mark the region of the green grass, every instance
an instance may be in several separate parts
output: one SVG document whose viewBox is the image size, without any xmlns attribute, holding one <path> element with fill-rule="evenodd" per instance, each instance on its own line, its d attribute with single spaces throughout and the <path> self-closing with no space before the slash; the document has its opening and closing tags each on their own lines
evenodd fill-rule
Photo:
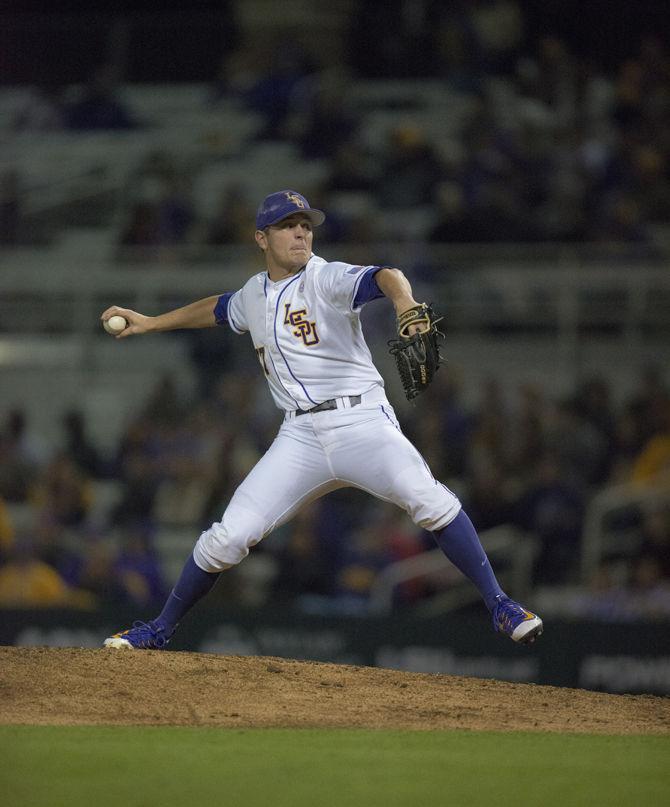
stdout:
<svg viewBox="0 0 670 807">
<path fill-rule="evenodd" d="M 399 805 L 422 807 L 486 805 L 492 807 L 575 807 L 582 805 L 653 807 L 670 804 L 670 738 L 622 737 L 528 733 L 440 732 L 388 732 L 361 730 L 243 730 L 203 728 L 64 727 L 0 726 L 0 802 L 8 807 L 169 807 L 260 806 L 285 807 L 395 807 Z"/>
</svg>

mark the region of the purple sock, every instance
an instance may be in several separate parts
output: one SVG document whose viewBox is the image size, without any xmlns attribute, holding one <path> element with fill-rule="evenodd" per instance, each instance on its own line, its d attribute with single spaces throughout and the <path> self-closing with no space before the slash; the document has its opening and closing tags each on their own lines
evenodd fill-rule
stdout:
<svg viewBox="0 0 670 807">
<path fill-rule="evenodd" d="M 178 580 L 168 598 L 159 616 L 154 620 L 154 624 L 169 634 L 174 630 L 181 619 L 193 605 L 209 592 L 221 574 L 220 572 L 210 573 L 199 568 L 191 555 L 185 564 Z"/>
<path fill-rule="evenodd" d="M 466 513 L 462 509 L 456 518 L 445 527 L 433 533 L 437 544 L 451 562 L 476 586 L 483 598 L 488 610 L 492 611 L 495 604 L 496 597 L 504 594 L 497 580 L 474 527 Z"/>
</svg>

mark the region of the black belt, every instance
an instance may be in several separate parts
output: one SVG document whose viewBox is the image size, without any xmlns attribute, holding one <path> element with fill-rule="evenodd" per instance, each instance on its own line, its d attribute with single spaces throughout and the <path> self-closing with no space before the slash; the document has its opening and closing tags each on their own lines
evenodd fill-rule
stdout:
<svg viewBox="0 0 670 807">
<path fill-rule="evenodd" d="M 330 410 L 337 409 L 337 401 L 341 399 L 330 399 L 307 410 L 300 410 L 302 409 L 295 410 L 295 416 L 297 417 L 309 413 L 313 413 Z M 345 399 L 348 399 L 351 407 L 361 404 L 361 395 L 356 395 L 354 396 L 345 396 Z"/>
</svg>

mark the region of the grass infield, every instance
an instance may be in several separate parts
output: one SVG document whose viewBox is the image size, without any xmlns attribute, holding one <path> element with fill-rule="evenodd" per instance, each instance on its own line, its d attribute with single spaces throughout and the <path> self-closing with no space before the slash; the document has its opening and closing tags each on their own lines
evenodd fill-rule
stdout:
<svg viewBox="0 0 670 807">
<path fill-rule="evenodd" d="M 411 731 L 176 728 L 172 727 L 66 727 L 0 726 L 0 794 L 7 807 L 100 807 L 123 805 L 127 807 L 158 807 L 214 805 L 292 807 L 385 807 L 426 805 L 540 807 L 663 805 L 670 803 L 670 738 L 643 736 L 600 736 L 575 734 Z"/>
</svg>

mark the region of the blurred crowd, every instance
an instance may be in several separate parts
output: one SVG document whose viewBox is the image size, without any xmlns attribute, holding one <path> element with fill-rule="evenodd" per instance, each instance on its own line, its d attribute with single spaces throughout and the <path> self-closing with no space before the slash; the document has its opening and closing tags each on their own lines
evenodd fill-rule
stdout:
<svg viewBox="0 0 670 807">
<path fill-rule="evenodd" d="M 567 400 L 553 400 L 539 388 L 528 386 L 506 391 L 494 378 L 483 388 L 476 406 L 463 405 L 456 374 L 440 374 L 422 403 L 421 417 L 410 419 L 403 425 L 437 476 L 455 490 L 480 531 L 510 524 L 536 548 L 532 583 L 537 586 L 580 586 L 579 600 L 587 615 L 624 619 L 670 615 L 670 391 L 659 369 L 645 371 L 633 396 L 617 405 L 604 379 L 587 379 Z M 221 374 L 207 395 L 186 399 L 166 376 L 127 425 L 115 453 L 107 455 L 89 439 L 81 412 L 67 412 L 62 420 L 62 440 L 55 451 L 47 451 L 21 410 L 6 413 L 0 434 L 0 601 L 1 605 L 94 607 L 100 604 L 158 605 L 173 581 L 167 580 L 161 550 L 164 532 L 177 529 L 189 536 L 182 550 L 184 558 L 202 530 L 218 519 L 234 490 L 268 446 L 279 423 L 258 374 Z M 366 613 L 377 576 L 392 563 L 435 548 L 431 534 L 415 527 L 404 512 L 354 490 L 340 490 L 316 502 L 261 543 L 242 564 L 227 573 L 213 595 L 232 603 L 259 606 L 269 601 L 289 603 L 300 609 L 333 613 Z M 595 496 L 605 488 L 616 489 L 620 505 L 609 512 L 602 557 L 589 580 L 582 580 L 581 564 L 587 514 Z M 415 606 L 453 584 L 454 576 L 437 572 L 400 585 L 395 592 L 395 607 Z M 636 492 L 658 490 L 659 497 L 637 501 Z M 99 500 L 100 492 L 111 489 L 116 495 Z"/>
<path fill-rule="evenodd" d="M 577 52 L 573 43 L 550 30 L 529 33 L 523 6 L 514 0 L 474 0 L 454 3 L 365 3 L 352 17 L 346 52 L 324 64 L 298 41 L 229 42 L 201 104 L 214 112 L 232 101 L 261 119 L 248 145 L 263 141 L 293 144 L 300 160 L 324 162 L 324 177 L 302 191 L 330 213 L 323 240 L 355 243 L 408 235 L 401 213 L 421 211 L 420 223 L 410 235 L 432 242 L 626 242 L 654 252 L 657 226 L 670 223 L 670 50 L 661 35 L 648 35 L 615 64 L 602 58 L 603 48 Z M 132 170 L 122 204 L 119 245 L 140 248 L 152 259 L 160 246 L 215 245 L 247 241 L 256 203 L 237 182 L 222 183 L 219 205 L 204 211 L 197 197 L 198 178 L 212 166 L 169 151 L 151 152 Z M 121 92 L 119 69 L 103 64 L 74 95 L 52 85 L 38 87 L 14 121 L 14 133 L 60 129 L 76 132 L 138 128 L 149 125 L 140 109 L 130 109 Z M 369 124 L 376 99 L 356 100 L 356 82 L 394 79 L 416 80 L 416 95 L 383 108 L 397 120 L 379 129 Z M 18 237 L 22 178 L 9 175 L 2 180 L 2 238 L 5 244 Z M 445 94 L 438 106 L 425 106 L 421 86 L 427 79 L 437 83 Z"/>
</svg>

